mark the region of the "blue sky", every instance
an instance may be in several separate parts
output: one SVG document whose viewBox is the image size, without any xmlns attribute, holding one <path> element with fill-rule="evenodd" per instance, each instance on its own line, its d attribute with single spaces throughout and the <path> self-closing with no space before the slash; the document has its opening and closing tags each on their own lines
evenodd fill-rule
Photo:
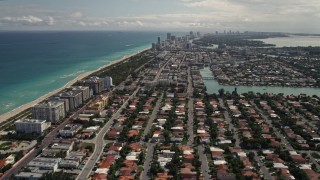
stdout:
<svg viewBox="0 0 320 180">
<path fill-rule="evenodd" d="M 209 0 L 64 0 L 60 1 L 50 0 L 0 0 L 0 30 L 165 30 L 191 30 L 210 31 L 235 30 L 244 31 L 248 30 L 261 31 L 272 31 L 318 33 L 320 32 L 320 0 Z"/>
</svg>

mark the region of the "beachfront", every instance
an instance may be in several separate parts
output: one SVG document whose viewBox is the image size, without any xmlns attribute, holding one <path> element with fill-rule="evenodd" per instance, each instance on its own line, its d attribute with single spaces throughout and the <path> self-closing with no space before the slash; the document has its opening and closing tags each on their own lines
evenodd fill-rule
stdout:
<svg viewBox="0 0 320 180">
<path fill-rule="evenodd" d="M 92 74 L 109 67 L 120 62 L 122 62 L 130 58 L 131 57 L 136 55 L 147 50 L 149 48 L 145 49 L 124 57 L 118 60 L 112 62 L 102 67 L 99 67 L 98 69 L 88 72 L 86 72 L 78 76 L 74 79 L 70 81 L 62 87 L 46 94 L 33 101 L 23 105 L 9 112 L 0 115 L 0 123 L 4 122 L 8 119 L 19 114 L 20 113 L 28 109 L 37 104 L 59 92 L 71 86 L 76 83 L 76 82 L 85 78 L 91 75 Z"/>
</svg>

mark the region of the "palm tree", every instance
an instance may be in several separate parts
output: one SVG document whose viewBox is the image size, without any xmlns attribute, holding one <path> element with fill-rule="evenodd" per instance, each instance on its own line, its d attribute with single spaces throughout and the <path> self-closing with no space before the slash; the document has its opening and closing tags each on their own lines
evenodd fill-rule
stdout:
<svg viewBox="0 0 320 180">
<path fill-rule="evenodd" d="M 220 97 L 223 97 L 224 95 L 224 89 L 223 88 L 218 90 Z"/>
</svg>

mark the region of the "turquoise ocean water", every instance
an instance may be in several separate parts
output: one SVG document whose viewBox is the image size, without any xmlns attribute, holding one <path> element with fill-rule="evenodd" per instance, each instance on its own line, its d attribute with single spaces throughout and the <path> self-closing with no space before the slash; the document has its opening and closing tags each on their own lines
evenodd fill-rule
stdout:
<svg viewBox="0 0 320 180">
<path fill-rule="evenodd" d="M 155 42 L 158 36 L 162 36 L 166 33 L 154 32 L 0 32 L 0 114 L 7 112 L 36 99 L 45 94 L 53 90 L 61 87 L 69 81 L 85 72 L 90 71 L 131 54 L 150 47 L 152 42 Z"/>
</svg>

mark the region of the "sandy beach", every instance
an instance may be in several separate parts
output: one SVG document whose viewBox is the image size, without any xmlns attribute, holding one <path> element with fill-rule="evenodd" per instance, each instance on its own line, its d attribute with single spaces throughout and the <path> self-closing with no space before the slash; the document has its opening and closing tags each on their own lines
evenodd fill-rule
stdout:
<svg viewBox="0 0 320 180">
<path fill-rule="evenodd" d="M 12 117 L 29 108 L 37 104 L 59 92 L 66 88 L 70 87 L 71 85 L 75 83 L 79 80 L 83 79 L 92 74 L 105 68 L 113 65 L 117 63 L 125 60 L 140 53 L 145 51 L 149 49 L 150 48 L 147 48 L 145 49 L 124 57 L 118 60 L 116 60 L 108 64 L 98 68 L 98 69 L 92 71 L 86 72 L 78 76 L 74 79 L 70 81 L 63 86 L 44 95 L 35 100 L 25 104 L 15 109 L 1 115 L 0 116 L 0 123 L 5 121 L 11 117 Z"/>
</svg>

